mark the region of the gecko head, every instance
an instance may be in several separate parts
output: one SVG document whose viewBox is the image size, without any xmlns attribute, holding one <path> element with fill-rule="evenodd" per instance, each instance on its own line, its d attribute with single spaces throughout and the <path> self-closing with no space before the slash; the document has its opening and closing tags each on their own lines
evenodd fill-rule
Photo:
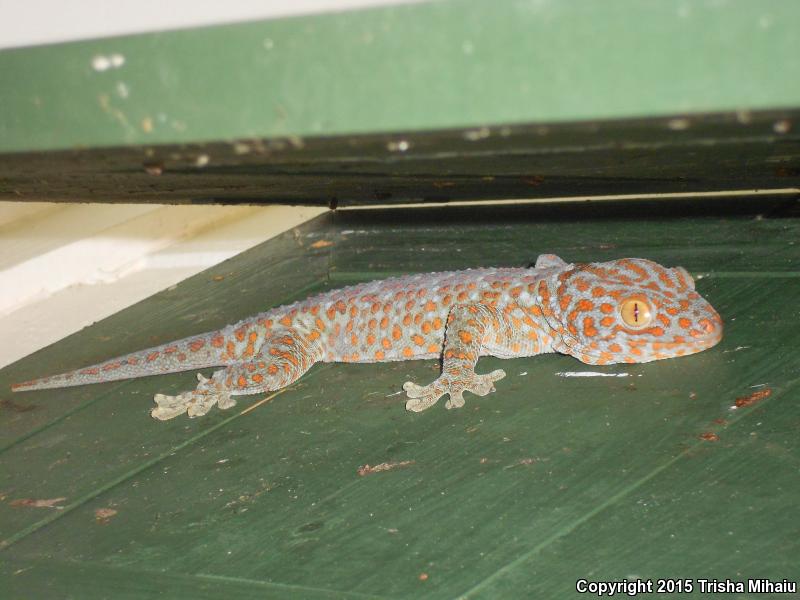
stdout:
<svg viewBox="0 0 800 600">
<path fill-rule="evenodd" d="M 714 308 L 696 292 L 693 279 L 683 267 L 667 268 L 649 260 L 629 258 L 602 263 L 576 264 L 551 279 L 553 292 L 549 300 L 548 320 L 558 333 L 561 343 L 557 349 L 590 364 L 635 363 L 688 355 L 710 348 L 721 340 L 723 328 L 722 320 Z"/>
</svg>

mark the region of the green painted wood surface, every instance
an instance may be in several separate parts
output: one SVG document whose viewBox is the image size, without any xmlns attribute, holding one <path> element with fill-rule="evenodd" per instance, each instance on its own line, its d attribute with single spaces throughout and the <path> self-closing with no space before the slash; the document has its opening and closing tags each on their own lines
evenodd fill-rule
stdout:
<svg viewBox="0 0 800 600">
<path fill-rule="evenodd" d="M 765 203 L 757 215 L 748 204 L 579 204 L 543 207 L 334 212 L 182 283 L 0 371 L 0 412 L 3 450 L 0 454 L 0 585 L 9 598 L 138 598 L 156 595 L 178 598 L 429 598 L 566 597 L 579 577 L 617 580 L 625 577 L 796 578 L 800 561 L 796 508 L 800 495 L 800 392 L 797 367 L 800 211 L 795 200 Z M 601 369 L 630 375 L 623 378 L 563 378 L 558 372 L 599 370 L 558 354 L 511 361 L 481 359 L 479 372 L 503 366 L 509 373 L 489 398 L 470 397 L 464 410 L 408 414 L 398 393 L 405 379 L 425 381 L 435 377 L 436 362 L 319 366 L 269 403 L 243 414 L 259 398 L 245 399 L 232 411 L 160 423 L 147 416 L 154 391 L 172 393 L 192 385 L 192 373 L 21 395 L 7 392 L 10 382 L 60 370 L 216 326 L 319 289 L 398 273 L 488 265 L 525 265 L 542 252 L 555 252 L 569 260 L 600 260 L 624 256 L 643 256 L 687 268 L 726 321 L 725 339 L 716 348 L 688 358 Z M 406 468 L 360 477 L 358 467 L 388 461 L 415 461 Z M 736 399 L 767 388 L 772 395 L 751 406 L 730 410 Z M 15 499 L 57 499 L 59 508 L 24 506 Z M 333 244 L 312 249 L 320 239 Z"/>
<path fill-rule="evenodd" d="M 371 133 L 731 111 L 800 107 L 800 37 L 796 36 L 800 7 L 795 0 L 668 0 L 653 2 L 638 0 L 522 0 L 490 3 L 479 0 L 453 0 L 382 8 L 0 51 L 0 152 L 216 141 L 234 139 Z"/>
</svg>

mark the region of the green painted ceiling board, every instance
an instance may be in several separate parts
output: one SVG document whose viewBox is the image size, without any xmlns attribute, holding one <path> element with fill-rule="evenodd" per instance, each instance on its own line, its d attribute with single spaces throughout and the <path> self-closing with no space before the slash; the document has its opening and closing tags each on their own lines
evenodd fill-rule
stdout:
<svg viewBox="0 0 800 600">
<path fill-rule="evenodd" d="M 156 145 L 0 154 L 0 200 L 187 203 L 264 203 L 330 205 L 481 200 L 671 193 L 800 189 L 800 109 L 636 119 L 458 129 L 309 138 L 242 139 L 207 143 Z"/>
<path fill-rule="evenodd" d="M 481 373 L 502 366 L 509 374 L 487 398 L 469 397 L 464 410 L 406 413 L 399 390 L 405 380 L 426 381 L 436 376 L 436 361 L 318 366 L 271 402 L 243 414 L 259 397 L 241 400 L 235 410 L 159 423 L 147 416 L 154 391 L 174 392 L 192 383 L 191 373 L 22 395 L 0 391 L 0 418 L 7 441 L 0 455 L 0 530 L 6 543 L 0 554 L 0 584 L 15 597 L 139 597 L 158 593 L 177 598 L 431 598 L 564 597 L 579 577 L 795 577 L 799 567 L 800 547 L 794 509 L 800 494 L 797 476 L 800 391 L 795 349 L 800 330 L 797 306 L 785 300 L 800 295 L 800 215 L 796 199 L 753 205 L 747 203 L 579 203 L 557 206 L 335 212 L 243 254 L 0 371 L 0 390 L 20 378 L 139 348 L 155 335 L 160 341 L 230 321 L 317 289 L 399 273 L 477 266 L 527 264 L 541 252 L 555 252 L 572 261 L 636 255 L 685 266 L 726 321 L 726 337 L 715 349 L 682 359 L 600 368 L 623 378 L 565 378 L 557 373 L 599 369 L 558 354 L 510 361 L 481 359 Z M 62 510 L 11 504 L 20 498 L 65 498 Z M 392 471 L 359 476 L 358 467 L 390 461 L 414 461 Z M 736 399 L 769 388 L 771 395 L 752 406 L 731 410 Z M 315 250 L 310 246 L 321 239 L 334 244 Z"/>
<path fill-rule="evenodd" d="M 0 51 L 0 152 L 217 141 L 229 139 L 322 136 L 654 116 L 693 113 L 745 111 L 800 107 L 800 39 L 796 34 L 800 8 L 794 0 L 734 0 L 662 1 L 524 0 L 488 3 L 480 0 L 455 0 L 139 35 Z"/>
</svg>

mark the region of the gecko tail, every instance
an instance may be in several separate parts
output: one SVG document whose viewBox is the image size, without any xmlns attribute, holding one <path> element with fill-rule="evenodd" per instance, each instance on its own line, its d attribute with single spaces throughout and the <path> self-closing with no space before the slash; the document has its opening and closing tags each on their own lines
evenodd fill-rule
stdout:
<svg viewBox="0 0 800 600">
<path fill-rule="evenodd" d="M 11 385 L 11 391 L 16 392 L 69 387 L 184 371 L 215 366 L 222 364 L 218 353 L 211 348 L 207 337 L 201 335 L 111 359 L 104 362 L 71 371 L 18 383 Z"/>
</svg>

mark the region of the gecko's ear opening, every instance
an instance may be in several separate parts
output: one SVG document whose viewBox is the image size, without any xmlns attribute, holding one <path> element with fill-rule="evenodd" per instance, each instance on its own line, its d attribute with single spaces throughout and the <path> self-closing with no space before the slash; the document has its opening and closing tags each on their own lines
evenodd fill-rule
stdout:
<svg viewBox="0 0 800 600">
<path fill-rule="evenodd" d="M 695 288 L 695 284 L 693 279 L 686 269 L 682 267 L 676 267 L 672 270 L 677 274 L 678 278 L 684 280 L 689 289 L 694 290 Z"/>
<path fill-rule="evenodd" d="M 560 268 L 568 266 L 566 262 L 556 255 L 552 254 L 543 254 L 538 256 L 535 265 L 535 269 L 551 268 L 556 267 Z"/>
</svg>

